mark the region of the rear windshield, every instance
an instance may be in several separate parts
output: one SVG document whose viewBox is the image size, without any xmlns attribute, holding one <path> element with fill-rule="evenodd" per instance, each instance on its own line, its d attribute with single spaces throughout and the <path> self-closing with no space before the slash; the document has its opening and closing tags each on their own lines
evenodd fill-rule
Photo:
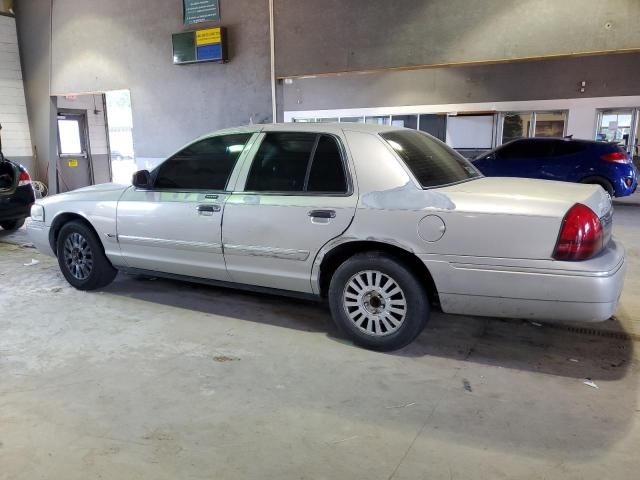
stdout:
<svg viewBox="0 0 640 480">
<path fill-rule="evenodd" d="M 399 130 L 381 134 L 382 138 L 388 143 L 406 164 L 423 188 L 442 186 L 467 181 L 481 176 L 478 170 L 459 154 L 442 142 L 421 132 L 406 130 Z"/>
</svg>

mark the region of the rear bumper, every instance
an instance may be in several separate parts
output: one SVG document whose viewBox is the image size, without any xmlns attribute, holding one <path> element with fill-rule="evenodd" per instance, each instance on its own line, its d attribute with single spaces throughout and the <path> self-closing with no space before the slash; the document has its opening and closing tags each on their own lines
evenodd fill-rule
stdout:
<svg viewBox="0 0 640 480">
<path fill-rule="evenodd" d="M 30 209 L 35 201 L 35 195 L 33 189 L 29 186 L 23 186 L 16 189 L 14 193 L 6 197 L 0 197 L 0 221 L 5 221 L 26 218 L 30 216 Z"/>
<path fill-rule="evenodd" d="M 47 227 L 44 222 L 30 221 L 27 225 L 27 233 L 31 241 L 34 245 L 41 253 L 55 257 L 55 254 L 50 245 L 49 238 L 50 227 Z"/>
<path fill-rule="evenodd" d="M 490 265 L 487 259 L 469 260 L 465 263 L 457 262 L 435 262 L 423 258 L 435 281 L 443 311 L 447 313 L 500 317 L 548 320 L 594 322 L 603 321 L 611 317 L 615 311 L 622 291 L 626 269 L 624 250 L 622 246 L 612 241 L 607 249 L 593 259 L 582 262 L 524 261 L 517 262 L 504 259 L 493 259 Z"/>
</svg>

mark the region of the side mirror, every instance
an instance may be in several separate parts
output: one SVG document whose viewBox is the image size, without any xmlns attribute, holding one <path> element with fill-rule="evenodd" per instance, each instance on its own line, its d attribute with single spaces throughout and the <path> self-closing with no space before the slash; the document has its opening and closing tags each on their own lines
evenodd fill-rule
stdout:
<svg viewBox="0 0 640 480">
<path fill-rule="evenodd" d="M 133 186 L 137 188 L 151 188 L 152 186 L 151 176 L 148 170 L 141 170 L 134 173 L 132 181 Z"/>
</svg>

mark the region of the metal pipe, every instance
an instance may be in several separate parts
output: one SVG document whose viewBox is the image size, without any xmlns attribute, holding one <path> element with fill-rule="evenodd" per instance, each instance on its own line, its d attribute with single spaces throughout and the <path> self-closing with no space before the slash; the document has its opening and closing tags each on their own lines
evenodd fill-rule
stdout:
<svg viewBox="0 0 640 480">
<path fill-rule="evenodd" d="M 272 108 L 272 119 L 273 123 L 277 123 L 276 87 L 275 62 L 275 45 L 274 22 L 274 0 L 269 0 L 269 18 L 270 40 L 270 64 L 271 86 Z"/>
</svg>

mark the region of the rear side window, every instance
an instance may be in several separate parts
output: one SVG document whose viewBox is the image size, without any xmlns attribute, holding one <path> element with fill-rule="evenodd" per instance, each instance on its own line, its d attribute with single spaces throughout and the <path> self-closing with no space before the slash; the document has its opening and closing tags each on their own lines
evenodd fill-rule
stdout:
<svg viewBox="0 0 640 480">
<path fill-rule="evenodd" d="M 582 152 L 586 149 L 586 145 L 582 143 L 573 141 L 564 141 L 560 140 L 555 142 L 554 155 L 559 156 L 572 155 L 577 154 Z"/>
<path fill-rule="evenodd" d="M 479 172 L 464 158 L 445 144 L 421 132 L 400 130 L 381 134 L 382 138 L 387 142 L 406 164 L 423 188 L 442 186 L 465 181 L 482 176 Z"/>
<path fill-rule="evenodd" d="M 267 133 L 254 159 L 246 182 L 245 191 L 296 193 L 346 193 L 347 185 L 343 161 L 340 149 L 335 138 L 331 136 L 311 133 L 284 133 Z"/>
<path fill-rule="evenodd" d="M 155 179 L 154 184 L 155 188 L 198 190 L 224 190 L 238 158 L 252 134 L 234 134 L 208 138 L 190 145 L 171 157 L 156 168 L 153 174 Z"/>
<path fill-rule="evenodd" d="M 347 183 L 341 153 L 336 141 L 333 137 L 323 135 L 319 139 L 312 162 L 308 179 L 307 191 L 311 192 L 344 193 L 347 191 Z"/>
</svg>

